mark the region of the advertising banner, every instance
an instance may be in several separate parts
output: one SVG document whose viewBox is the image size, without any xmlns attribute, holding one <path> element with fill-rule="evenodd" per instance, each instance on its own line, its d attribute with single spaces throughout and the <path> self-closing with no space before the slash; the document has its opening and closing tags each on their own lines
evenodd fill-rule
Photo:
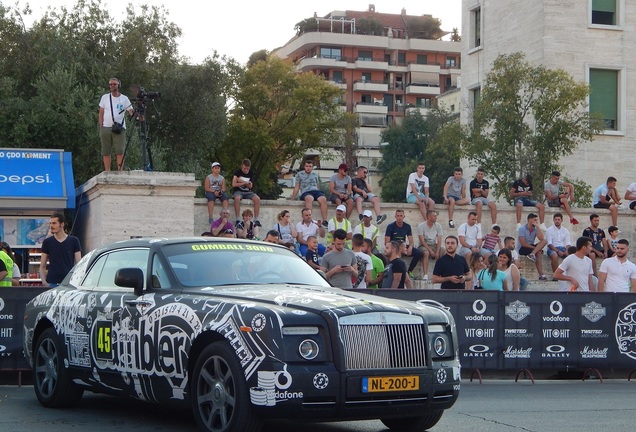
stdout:
<svg viewBox="0 0 636 432">
<path fill-rule="evenodd" d="M 460 359 L 464 368 L 497 369 L 534 369 L 605 368 L 629 369 L 636 368 L 636 294 L 568 292 L 503 292 L 474 290 L 460 291 L 438 290 L 375 290 L 367 292 L 378 295 L 423 303 L 432 303 L 448 308 L 454 316 L 457 325 Z"/>
<path fill-rule="evenodd" d="M 71 208 L 75 208 L 75 192 L 73 174 L 71 162 L 71 153 L 62 150 L 16 149 L 0 148 L 0 202 L 3 208 L 34 208 L 43 210 Z"/>
<path fill-rule="evenodd" d="M 28 369 L 29 367 L 23 355 L 23 327 L 25 307 L 28 302 L 34 297 L 46 289 L 40 288 L 32 288 L 22 287 L 18 288 L 10 287 L 0 287 L 0 370 L 7 370 Z"/>
</svg>

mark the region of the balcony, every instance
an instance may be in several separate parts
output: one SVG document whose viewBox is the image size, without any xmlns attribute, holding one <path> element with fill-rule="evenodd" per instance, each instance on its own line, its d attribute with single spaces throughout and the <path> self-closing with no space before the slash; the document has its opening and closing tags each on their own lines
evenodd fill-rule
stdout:
<svg viewBox="0 0 636 432">
<path fill-rule="evenodd" d="M 419 112 L 422 116 L 422 117 L 426 117 L 431 110 L 431 108 L 430 107 L 418 106 L 407 106 L 405 111 L 407 115 L 411 115 L 417 113 L 415 112 Z"/>
<path fill-rule="evenodd" d="M 378 101 L 378 103 L 372 103 L 360 102 L 355 105 L 354 110 L 355 114 L 356 113 L 377 114 L 388 115 L 388 108 L 383 101 Z"/>
<path fill-rule="evenodd" d="M 297 69 L 298 72 L 303 72 L 314 69 L 319 68 L 338 68 L 342 69 L 347 67 L 347 59 L 344 57 L 328 57 L 314 56 L 312 57 L 307 57 L 302 59 L 298 62 Z"/>
<path fill-rule="evenodd" d="M 408 67 L 407 68 L 408 72 L 417 72 L 432 73 L 439 74 L 440 72 L 440 65 L 438 64 L 427 64 L 409 63 Z"/>
<path fill-rule="evenodd" d="M 388 83 L 381 81 L 373 81 L 357 80 L 355 82 L 354 80 L 353 91 L 379 92 L 383 92 L 381 93 L 387 92 L 389 88 Z"/>
<path fill-rule="evenodd" d="M 427 83 L 411 83 L 406 86 L 406 95 L 440 95 L 440 88 L 439 84 Z"/>
<path fill-rule="evenodd" d="M 346 80 L 342 79 L 338 80 L 328 80 L 330 83 L 334 85 L 343 90 L 345 90 L 347 89 L 347 85 Z"/>
<path fill-rule="evenodd" d="M 355 62 L 355 66 L 357 69 L 374 70 L 379 70 L 386 71 L 389 65 L 388 62 L 382 59 L 358 58 Z"/>
</svg>

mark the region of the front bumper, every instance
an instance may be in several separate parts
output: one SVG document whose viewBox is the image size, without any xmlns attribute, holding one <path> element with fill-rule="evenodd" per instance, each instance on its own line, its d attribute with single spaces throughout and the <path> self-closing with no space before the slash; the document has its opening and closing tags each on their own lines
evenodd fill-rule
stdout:
<svg viewBox="0 0 636 432">
<path fill-rule="evenodd" d="M 434 369 L 384 370 L 339 372 L 331 365 L 324 364 L 312 367 L 296 366 L 288 364 L 285 371 L 263 372 L 255 379 L 251 379 L 250 396 L 256 412 L 266 418 L 291 418 L 313 420 L 354 420 L 399 417 L 419 417 L 430 411 L 444 410 L 452 407 L 459 395 L 459 361 L 450 361 L 436 366 Z M 419 389 L 404 391 L 386 391 L 369 393 L 362 390 L 363 377 L 383 377 L 406 376 L 419 376 Z"/>
</svg>

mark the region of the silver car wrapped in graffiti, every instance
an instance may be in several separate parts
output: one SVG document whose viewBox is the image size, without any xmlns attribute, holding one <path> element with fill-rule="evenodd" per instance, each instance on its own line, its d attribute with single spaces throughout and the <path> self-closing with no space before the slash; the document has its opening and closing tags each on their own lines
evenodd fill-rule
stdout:
<svg viewBox="0 0 636 432">
<path fill-rule="evenodd" d="M 36 396 L 45 407 L 61 407 L 76 404 L 85 390 L 132 397 L 155 403 L 189 406 L 201 431 L 240 432 L 259 431 L 264 420 L 274 418 L 329 420 L 379 419 L 393 431 L 422 431 L 434 426 L 458 398 L 460 375 L 456 329 L 452 315 L 443 308 L 388 299 L 329 286 L 322 276 L 286 248 L 267 243 L 215 238 L 183 238 L 175 239 L 138 239 L 115 243 L 85 255 L 60 285 L 39 295 L 28 304 L 25 316 L 24 352 L 33 369 Z"/>
</svg>

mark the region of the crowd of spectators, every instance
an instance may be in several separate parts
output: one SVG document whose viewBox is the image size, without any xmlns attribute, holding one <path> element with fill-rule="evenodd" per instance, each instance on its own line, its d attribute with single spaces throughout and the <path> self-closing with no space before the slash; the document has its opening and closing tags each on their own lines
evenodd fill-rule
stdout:
<svg viewBox="0 0 636 432">
<path fill-rule="evenodd" d="M 387 215 L 381 212 L 381 204 L 368 181 L 368 169 L 364 166 L 357 167 L 354 177 L 349 176 L 349 167 L 343 163 L 329 179 L 328 197 L 321 188 L 320 178 L 314 170 L 314 161 L 307 159 L 296 176 L 291 199 L 299 198 L 305 204 L 297 224 L 290 221 L 293 217 L 287 209 L 280 213 L 272 229 L 278 234 L 277 241 L 304 258 L 317 270 L 324 271 L 328 279 L 342 283 L 349 278 L 352 287 L 412 287 L 419 267 L 424 280 L 429 280 L 429 262 L 435 261 L 431 282 L 441 284 L 442 288 L 525 290 L 529 282 L 520 274 L 525 265 L 519 258 L 524 257 L 536 266 L 539 280 L 548 280 L 543 268 L 542 256 L 547 253 L 554 280 L 567 281 L 578 289 L 597 289 L 599 279 L 607 280 L 607 274 L 599 270 L 597 262 L 616 257 L 619 248 L 623 260 L 626 240 L 619 239 L 618 210 L 622 205 L 614 177 L 609 177 L 605 183 L 594 190 L 592 207 L 610 210 L 613 224 L 608 230 L 609 240 L 599 225 L 599 215 L 590 214 L 590 226 L 583 230 L 582 238 L 590 239 L 589 251 L 584 255 L 590 260 L 593 284 L 570 282 L 567 266 L 576 259 L 566 257 L 581 255 L 580 248 L 572 249 L 570 232 L 563 224 L 568 220 L 572 227 L 580 223 L 572 214 L 571 207 L 575 197 L 574 185 L 561 179 L 559 171 L 553 171 L 544 184 L 543 197 L 538 200 L 533 189 L 532 176 L 528 174 L 513 183 L 508 194 L 515 208 L 517 223 L 516 233 L 502 233 L 497 221 L 497 203 L 490 198 L 490 186 L 484 169 L 478 168 L 473 180 L 464 179 L 462 167 L 455 167 L 443 188 L 443 202 L 447 205 L 449 229 L 457 231 L 445 238 L 430 191 L 430 185 L 423 162 L 418 163 L 416 171 L 408 176 L 405 201 L 417 205 L 423 220 L 415 228 L 419 244 L 414 240 L 413 227 L 404 221 L 404 210 L 399 208 L 385 230 L 383 251 L 378 250 L 379 225 L 387 219 Z M 205 181 L 212 235 L 233 236 L 258 240 L 260 198 L 253 191 L 254 174 L 250 168 L 250 161 L 246 159 L 234 174 L 232 183 L 236 217 L 242 197 L 254 202 L 254 212 L 244 211 L 234 225 L 230 220 L 225 183 L 218 161 L 212 164 L 212 173 Z M 454 218 L 455 206 L 475 206 L 468 213 L 467 220 L 457 227 Z M 560 211 L 554 214 L 550 229 L 545 224 L 545 202 L 549 207 L 558 208 L 568 216 L 566 220 Z M 631 201 L 629 208 L 636 208 L 636 182 L 627 187 L 624 199 Z M 482 210 L 487 207 L 490 213 L 490 230 L 482 229 Z M 212 213 L 216 200 L 222 204 L 221 218 L 215 220 Z M 521 223 L 523 207 L 532 207 L 537 210 L 528 214 L 525 223 Z M 321 219 L 314 219 L 312 215 L 314 201 L 318 203 Z M 335 216 L 328 218 L 328 202 L 335 204 Z M 337 253 L 338 259 L 323 257 L 330 253 Z M 363 208 L 363 202 L 371 203 L 373 210 Z M 358 221 L 352 222 L 353 210 L 357 211 Z M 353 252 L 353 259 L 350 254 L 343 255 L 344 250 Z M 352 264 L 333 264 L 351 260 Z M 627 259 L 629 269 L 635 266 Z M 411 257 L 407 265 L 403 257 Z"/>
</svg>

